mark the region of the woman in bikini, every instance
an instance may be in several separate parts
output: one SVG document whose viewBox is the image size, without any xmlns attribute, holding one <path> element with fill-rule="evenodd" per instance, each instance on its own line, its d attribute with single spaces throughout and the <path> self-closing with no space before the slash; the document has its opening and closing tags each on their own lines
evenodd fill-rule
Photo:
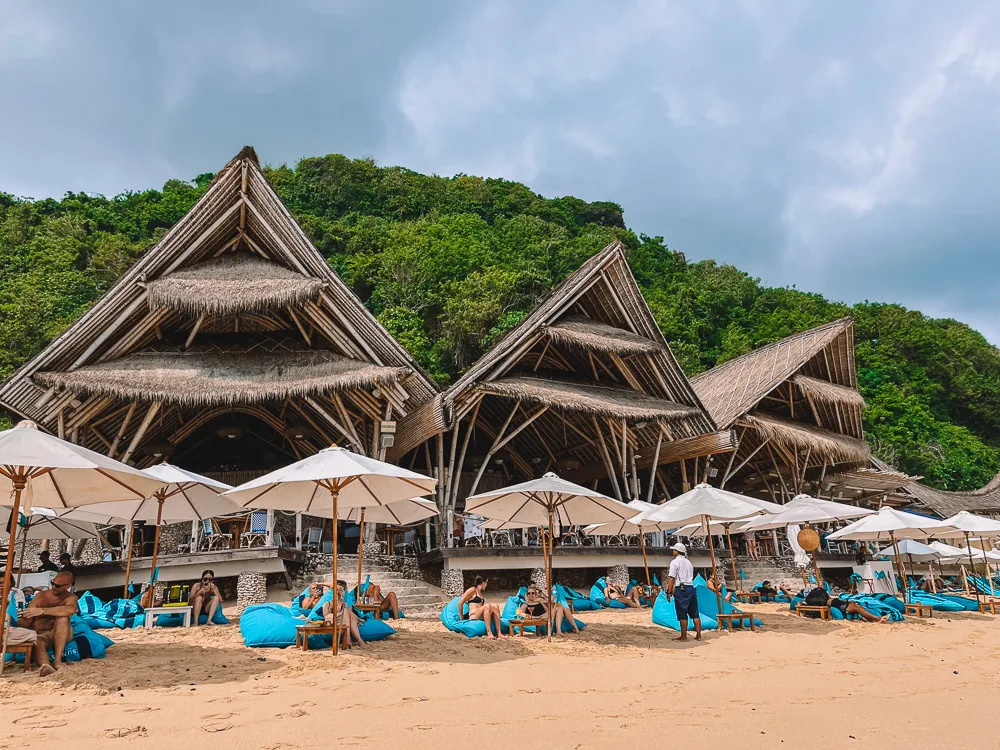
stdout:
<svg viewBox="0 0 1000 750">
<path fill-rule="evenodd" d="M 465 591 L 458 603 L 459 613 L 464 612 L 464 607 L 468 604 L 468 620 L 481 620 L 486 624 L 487 636 L 495 641 L 501 634 L 501 626 L 500 609 L 498 605 L 487 603 L 482 595 L 487 586 L 489 579 L 476 576 L 475 585 Z"/>
<path fill-rule="evenodd" d="M 631 608 L 638 608 L 642 607 L 639 594 L 639 586 L 633 587 L 632 591 L 625 595 L 622 590 L 609 580 L 606 579 L 606 585 L 604 591 L 605 598 L 609 601 L 616 600 L 621 602 Z"/>
<path fill-rule="evenodd" d="M 337 580 L 336 585 L 335 596 L 323 606 L 324 623 L 333 624 L 333 607 L 337 605 L 337 623 L 348 625 L 343 638 L 343 647 L 347 648 L 351 646 L 352 641 L 360 647 L 364 647 L 365 643 L 359 631 L 360 619 L 352 610 L 345 608 L 344 597 L 347 585 L 345 581 Z"/>
</svg>

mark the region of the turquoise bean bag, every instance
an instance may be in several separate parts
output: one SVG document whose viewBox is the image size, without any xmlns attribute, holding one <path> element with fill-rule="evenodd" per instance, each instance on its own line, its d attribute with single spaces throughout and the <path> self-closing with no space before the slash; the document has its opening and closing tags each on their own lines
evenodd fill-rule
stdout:
<svg viewBox="0 0 1000 750">
<path fill-rule="evenodd" d="M 307 584 L 306 588 L 295 597 L 293 599 L 290 606 L 291 611 L 296 616 L 305 616 L 308 614 L 308 610 L 303 609 L 301 606 L 302 600 L 309 594 L 309 587 Z"/>
<path fill-rule="evenodd" d="M 950 601 L 958 605 L 965 611 L 978 611 L 978 605 L 975 599 L 963 596 L 951 594 L 936 594 L 937 598 L 944 600 Z"/>
<path fill-rule="evenodd" d="M 715 593 L 705 585 L 695 582 L 695 589 L 699 611 L 702 615 L 704 628 L 704 618 L 708 617 L 714 620 L 719 613 L 718 600 Z M 735 607 L 729 602 L 722 598 L 722 614 L 729 614 L 733 613 L 742 614 L 742 611 Z M 764 623 L 754 617 L 754 627 L 763 627 Z M 743 627 L 743 623 L 734 623 L 736 627 Z"/>
<path fill-rule="evenodd" d="M 516 616 L 518 607 L 525 602 L 521 596 L 513 596 L 508 598 L 501 613 L 501 621 L 509 621 Z M 573 630 L 567 619 L 564 618 L 559 632 L 569 633 Z M 574 621 L 580 630 L 586 628 L 586 624 L 574 617 Z M 536 628 L 533 626 L 527 626 L 524 631 L 531 632 L 535 632 Z M 555 601 L 558 605 L 558 600 Z"/>
<path fill-rule="evenodd" d="M 961 603 L 944 598 L 937 595 L 925 592 L 911 590 L 909 593 L 909 599 L 910 603 L 929 605 L 936 611 L 951 612 L 965 611 L 966 607 Z"/>
<path fill-rule="evenodd" d="M 74 634 L 72 639 L 67 643 L 63 655 L 65 661 L 74 662 L 90 658 L 101 659 L 105 657 L 107 648 L 113 645 L 113 641 L 91 629 L 84 619 L 76 615 L 70 619 Z M 24 654 L 6 654 L 7 662 L 24 663 Z M 49 648 L 49 658 L 54 658 L 53 650 Z"/>
<path fill-rule="evenodd" d="M 652 608 L 652 622 L 660 626 L 677 631 L 681 630 L 673 601 L 668 601 L 665 592 L 661 592 L 657 597 Z M 715 619 L 706 615 L 701 615 L 702 630 L 715 630 L 718 626 Z M 689 628 L 693 631 L 695 625 L 689 617 L 688 622 Z"/>
<path fill-rule="evenodd" d="M 441 610 L 440 621 L 448 630 L 462 634 L 469 638 L 486 636 L 486 624 L 481 620 L 463 620 L 458 608 L 458 603 L 461 597 L 455 597 Z M 509 623 L 501 617 L 501 633 L 507 633 L 509 629 Z M 467 614 L 469 605 L 465 605 L 462 614 Z"/>
<path fill-rule="evenodd" d="M 614 608 L 628 608 L 625 604 L 616 600 L 607 601 L 603 593 L 606 583 L 606 579 L 602 576 L 592 587 L 590 593 L 590 599 L 601 607 Z"/>
<path fill-rule="evenodd" d="M 248 607 L 241 616 L 239 626 L 246 646 L 283 648 L 295 645 L 296 627 L 307 622 L 304 618 L 295 616 L 290 608 L 277 603 L 266 603 Z M 397 632 L 387 624 L 373 618 L 359 625 L 359 631 L 364 641 L 370 642 L 384 639 Z M 309 648 L 331 648 L 331 636 L 309 636 Z"/>
<path fill-rule="evenodd" d="M 105 604 L 95 595 L 88 590 L 78 597 L 78 613 L 81 618 L 95 618 L 105 609 Z"/>
<path fill-rule="evenodd" d="M 175 613 L 163 614 L 158 616 L 155 623 L 156 627 L 179 627 L 183 625 L 184 619 L 183 613 Z M 223 613 L 221 606 L 216 609 L 212 620 L 213 624 L 220 625 L 226 625 L 231 624 L 229 620 Z M 203 625 L 207 624 L 208 620 L 207 614 L 201 613 L 198 618 L 198 624 Z"/>
<path fill-rule="evenodd" d="M 554 586 L 558 600 L 567 604 L 572 601 L 575 612 L 592 611 L 600 609 L 600 605 L 596 602 L 571 588 L 558 583 Z"/>
</svg>

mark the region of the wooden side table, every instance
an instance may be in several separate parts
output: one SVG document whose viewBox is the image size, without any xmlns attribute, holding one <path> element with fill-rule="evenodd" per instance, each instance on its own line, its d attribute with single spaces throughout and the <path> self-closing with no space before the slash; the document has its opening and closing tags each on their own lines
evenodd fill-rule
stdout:
<svg viewBox="0 0 1000 750">
<path fill-rule="evenodd" d="M 905 615 L 914 615 L 920 617 L 933 617 L 933 607 L 930 605 L 918 603 L 907 603 L 905 606 Z"/>
<path fill-rule="evenodd" d="M 715 616 L 720 628 L 725 625 L 727 629 L 731 631 L 733 627 L 733 623 L 737 622 L 741 624 L 746 620 L 749 624 L 750 631 L 756 631 L 756 626 L 752 614 L 746 613 L 734 613 L 721 613 Z"/>
<path fill-rule="evenodd" d="M 305 651 L 309 651 L 308 637 L 314 635 L 329 635 L 334 636 L 335 632 L 332 624 L 323 623 L 318 625 L 301 625 L 296 627 L 296 639 L 295 646 Z M 339 622 L 336 628 L 341 638 L 348 629 L 348 626 Z"/>
<path fill-rule="evenodd" d="M 35 644 L 31 643 L 13 644 L 8 644 L 5 652 L 9 655 L 20 653 L 25 654 L 25 660 L 23 666 L 26 671 L 29 670 L 34 666 L 33 661 L 33 653 Z"/>
<path fill-rule="evenodd" d="M 352 606 L 360 612 L 373 614 L 376 619 L 382 619 L 382 615 L 381 604 L 377 604 L 373 603 L 369 604 L 361 604 L 357 603 Z"/>
<path fill-rule="evenodd" d="M 761 596 L 759 592 L 753 591 L 738 591 L 735 595 L 738 601 L 742 603 L 761 603 Z"/>
<path fill-rule="evenodd" d="M 514 619 L 510 620 L 510 628 L 513 635 L 520 635 L 522 638 L 525 634 L 524 628 L 530 626 L 536 627 L 536 635 L 540 634 L 537 628 L 549 626 L 549 621 L 547 617 L 535 618 L 528 617 L 524 618 Z"/>
<path fill-rule="evenodd" d="M 821 620 L 832 620 L 831 609 L 829 606 L 823 606 L 807 605 L 800 603 L 796 609 L 796 613 L 800 618 L 811 613 L 818 614 Z"/>
<path fill-rule="evenodd" d="M 1000 608 L 1000 599 L 995 599 L 991 598 L 989 599 L 981 600 L 978 605 L 979 613 L 986 614 L 984 613 L 998 614 L 998 608 Z"/>
</svg>

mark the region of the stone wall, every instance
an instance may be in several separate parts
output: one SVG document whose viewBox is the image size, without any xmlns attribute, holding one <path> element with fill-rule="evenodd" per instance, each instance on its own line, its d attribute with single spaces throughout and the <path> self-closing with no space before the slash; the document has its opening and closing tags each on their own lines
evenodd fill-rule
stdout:
<svg viewBox="0 0 1000 750">
<path fill-rule="evenodd" d="M 76 561 L 76 565 L 89 565 L 102 561 L 102 546 L 100 540 L 90 539 L 85 542 L 82 554 Z M 36 570 L 40 564 L 38 554 L 41 550 L 43 541 L 30 539 L 26 543 L 23 566 L 27 570 Z M 51 540 L 49 546 L 50 557 L 53 562 L 58 563 L 58 557 L 62 552 L 67 551 L 72 555 L 74 551 L 77 540 Z M 18 567 L 21 557 L 21 549 L 23 542 L 19 540 L 15 542 L 15 549 L 14 566 Z"/>
</svg>

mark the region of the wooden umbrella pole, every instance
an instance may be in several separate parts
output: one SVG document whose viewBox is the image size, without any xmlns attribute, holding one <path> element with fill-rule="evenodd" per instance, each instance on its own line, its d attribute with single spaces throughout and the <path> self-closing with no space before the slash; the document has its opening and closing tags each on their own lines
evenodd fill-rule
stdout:
<svg viewBox="0 0 1000 750">
<path fill-rule="evenodd" d="M 965 532 L 966 549 L 968 554 L 970 565 L 970 572 L 972 576 L 975 576 L 975 571 L 971 548 L 969 533 Z M 980 590 L 978 585 L 973 585 L 976 594 L 977 606 L 980 602 Z M 966 586 L 968 592 L 968 580 L 966 577 Z"/>
<path fill-rule="evenodd" d="M 360 602 L 362 593 L 361 590 L 361 583 L 362 573 L 364 538 L 365 510 L 362 506 L 359 527 L 358 567 L 357 598 Z"/>
<path fill-rule="evenodd" d="M 552 591 L 552 548 L 554 540 L 553 531 L 553 514 L 550 506 L 548 513 L 548 521 L 549 543 L 548 560 L 546 568 L 546 586 L 548 601 L 548 609 L 549 625 L 546 629 L 547 635 L 547 640 L 551 640 L 554 618 Z"/>
<path fill-rule="evenodd" d="M 158 503 L 156 525 L 154 539 L 154 545 L 151 566 L 150 582 L 152 584 L 156 569 L 158 556 L 160 537 L 162 518 L 162 511 L 165 497 L 161 490 L 155 496 Z"/>
<path fill-rule="evenodd" d="M 332 608 L 333 616 L 332 652 L 335 657 L 338 653 L 339 632 L 338 627 L 338 612 L 340 604 L 337 600 L 338 560 L 338 527 L 337 523 L 339 490 L 335 485 L 331 485 L 330 490 L 331 494 L 333 515 L 332 522 L 332 564 L 333 604 Z"/>
<path fill-rule="evenodd" d="M 133 559 L 134 543 L 134 532 L 135 528 L 134 521 L 130 521 L 127 538 L 128 547 L 128 551 L 125 575 L 125 581 L 123 591 L 123 598 L 128 598 L 131 568 Z"/>
<path fill-rule="evenodd" d="M 823 581 L 818 562 L 817 554 L 815 549 L 810 552 L 812 558 L 817 585 L 817 587 L 823 587 Z M 808 523 L 806 525 L 807 528 L 811 528 Z"/>
<path fill-rule="evenodd" d="M 11 525 L 8 545 L 6 566 L 4 574 L 2 590 L 2 611 L 0 611 L 0 643 L 3 647 L 0 651 L 0 675 L 2 675 L 3 667 L 6 656 L 7 645 L 5 632 L 7 613 L 11 588 L 11 582 L 17 526 L 16 520 L 18 517 L 22 492 L 28 479 L 21 473 L 11 478 L 14 491 L 14 500 L 11 512 Z"/>
<path fill-rule="evenodd" d="M 890 539 L 892 543 L 897 564 L 897 569 L 900 575 L 900 579 L 902 584 L 903 590 L 904 603 L 907 603 L 908 598 L 908 594 L 905 575 L 905 571 L 903 567 L 902 562 L 894 532 L 890 531 Z"/>
<path fill-rule="evenodd" d="M 984 561 L 985 575 L 990 584 L 991 598 L 994 598 L 996 594 L 992 576 L 990 574 L 990 569 L 989 569 L 987 553 L 984 539 L 980 537 L 979 540 L 982 547 Z"/>
<path fill-rule="evenodd" d="M 640 527 L 640 545 L 642 553 L 645 571 L 647 586 L 651 588 L 651 579 L 648 565 L 648 561 L 644 535 Z"/>
<path fill-rule="evenodd" d="M 710 531 L 710 518 L 707 516 L 703 516 L 703 523 L 704 521 L 709 543 L 710 555 L 712 570 L 712 575 L 718 582 L 716 570 L 716 559 L 714 547 L 714 541 Z M 721 585 L 717 585 L 715 590 L 717 601 L 718 613 L 722 615 L 723 609 L 721 591 Z"/>
<path fill-rule="evenodd" d="M 726 534 L 728 548 L 731 560 L 731 566 L 733 578 L 734 591 L 742 590 L 738 579 L 737 569 L 735 559 L 735 552 L 732 543 L 730 531 L 731 523 L 726 523 L 724 526 Z"/>
<path fill-rule="evenodd" d="M 15 586 L 16 588 L 20 588 L 21 577 L 23 568 L 27 539 L 27 534 L 30 528 L 30 519 L 25 529 L 21 541 L 21 549 L 19 557 L 17 580 Z"/>
</svg>

